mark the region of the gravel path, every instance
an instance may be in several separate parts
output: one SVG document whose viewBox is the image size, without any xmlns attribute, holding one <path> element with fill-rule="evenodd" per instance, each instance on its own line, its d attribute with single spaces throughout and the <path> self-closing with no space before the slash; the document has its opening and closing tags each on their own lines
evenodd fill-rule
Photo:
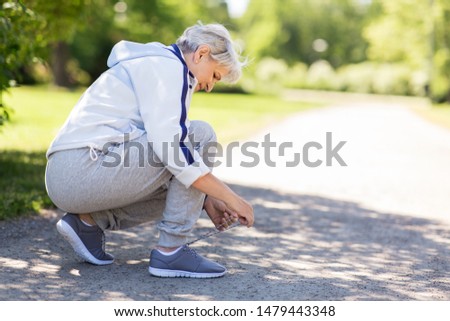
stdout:
<svg viewBox="0 0 450 321">
<path fill-rule="evenodd" d="M 284 142 L 293 142 L 281 157 L 274 146 L 270 159 L 278 165 L 274 168 L 261 164 L 253 168 L 240 168 L 239 163 L 252 161 L 235 147 L 231 159 L 219 158 L 222 162 L 232 161 L 233 167 L 221 166 L 216 169 L 216 174 L 231 183 L 233 188 L 251 201 L 255 209 L 256 223 L 253 229 L 240 227 L 199 242 L 193 245 L 199 252 L 227 266 L 230 272 L 223 278 L 210 280 L 180 279 L 162 279 L 149 276 L 147 270 L 149 249 L 156 243 L 155 225 L 149 224 L 124 231 L 107 233 L 107 247 L 116 257 L 115 265 L 96 267 L 79 261 L 55 231 L 54 224 L 62 214 L 56 211 L 45 211 L 41 216 L 0 223 L 0 300 L 450 300 L 450 131 L 426 122 L 399 102 L 357 101 L 318 109 L 297 115 L 268 129 L 251 139 L 260 146 L 247 149 L 264 159 L 264 149 L 261 144 L 267 132 L 277 146 Z M 294 168 L 285 166 L 307 142 L 319 142 L 324 148 L 320 150 L 311 149 L 309 160 L 325 159 L 326 132 L 332 132 L 332 148 L 342 141 L 347 141 L 338 152 L 348 166 L 340 166 L 334 158 L 331 166 L 307 167 L 303 162 Z M 199 221 L 194 237 L 210 231 L 213 225 L 203 216 Z"/>
</svg>

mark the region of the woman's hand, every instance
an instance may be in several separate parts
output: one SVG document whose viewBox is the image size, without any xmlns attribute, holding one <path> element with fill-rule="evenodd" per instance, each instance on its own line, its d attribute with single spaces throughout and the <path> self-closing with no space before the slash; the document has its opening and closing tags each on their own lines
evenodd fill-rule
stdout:
<svg viewBox="0 0 450 321">
<path fill-rule="evenodd" d="M 233 191 L 224 183 L 211 173 L 209 173 L 197 179 L 192 185 L 195 188 L 208 195 L 208 198 L 212 197 L 223 202 L 226 208 L 221 205 L 216 205 L 225 209 L 225 212 L 232 216 L 237 217 L 240 223 L 248 227 L 252 226 L 254 222 L 254 218 L 253 209 L 251 205 Z"/>
<path fill-rule="evenodd" d="M 226 229 L 238 220 L 238 215 L 230 212 L 232 211 L 226 206 L 224 202 L 214 198 L 211 196 L 207 196 L 204 204 L 204 208 L 216 228 L 222 231 Z"/>
<path fill-rule="evenodd" d="M 250 227 L 254 224 L 254 215 L 252 205 L 242 198 L 240 196 L 236 195 L 232 200 L 226 203 L 227 207 L 231 210 L 231 213 L 237 215 L 238 217 L 239 222 L 243 225 Z"/>
</svg>

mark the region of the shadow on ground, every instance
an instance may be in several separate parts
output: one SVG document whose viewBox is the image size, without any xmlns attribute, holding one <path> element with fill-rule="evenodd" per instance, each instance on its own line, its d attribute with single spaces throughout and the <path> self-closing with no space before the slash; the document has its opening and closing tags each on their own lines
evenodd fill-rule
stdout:
<svg viewBox="0 0 450 321">
<path fill-rule="evenodd" d="M 309 195 L 286 194 L 271 190 L 239 186 L 232 187 L 253 203 L 257 220 L 253 229 L 240 227 L 196 243 L 193 247 L 201 253 L 227 266 L 230 272 L 223 278 L 203 280 L 191 279 L 162 279 L 149 276 L 147 271 L 149 248 L 156 243 L 156 230 L 154 224 L 147 224 L 124 231 L 107 233 L 109 251 L 116 256 L 116 262 L 111 266 L 98 267 L 80 262 L 55 231 L 54 225 L 60 214 L 46 217 L 26 218 L 15 221 L 0 222 L 1 241 L 0 258 L 0 300 L 385 300 L 450 300 L 450 226 L 441 222 L 369 210 L 353 203 Z M 195 237 L 212 230 L 212 224 L 202 216 L 195 231 Z"/>
</svg>

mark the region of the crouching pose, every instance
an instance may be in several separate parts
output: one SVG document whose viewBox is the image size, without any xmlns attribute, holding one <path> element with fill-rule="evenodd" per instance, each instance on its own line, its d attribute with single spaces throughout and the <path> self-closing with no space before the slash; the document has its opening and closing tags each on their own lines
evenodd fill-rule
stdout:
<svg viewBox="0 0 450 321">
<path fill-rule="evenodd" d="M 200 90 L 210 92 L 218 81 L 236 82 L 240 76 L 243 63 L 235 50 L 228 31 L 220 24 L 189 26 L 175 44 L 168 46 L 156 42 L 144 44 L 122 41 L 115 45 L 108 59 L 108 69 L 83 94 L 47 151 L 46 186 L 47 192 L 56 206 L 67 212 L 57 224 L 57 229 L 84 260 L 95 265 L 113 264 L 114 257 L 105 251 L 104 230 L 124 229 L 149 221 L 158 221 L 159 242 L 151 252 L 149 270 L 151 275 L 163 277 L 188 277 L 207 278 L 223 276 L 227 271 L 224 267 L 203 257 L 186 245 L 187 239 L 204 208 L 217 228 L 225 228 L 236 220 L 249 228 L 253 225 L 254 219 L 252 206 L 212 174 L 212 158 L 216 136 L 210 125 L 201 121 L 189 121 L 187 117 L 192 94 Z"/>
</svg>

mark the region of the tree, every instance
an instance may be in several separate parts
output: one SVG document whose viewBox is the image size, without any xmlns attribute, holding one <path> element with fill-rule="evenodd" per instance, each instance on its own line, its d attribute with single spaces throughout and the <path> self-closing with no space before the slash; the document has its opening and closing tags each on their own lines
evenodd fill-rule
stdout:
<svg viewBox="0 0 450 321">
<path fill-rule="evenodd" d="M 430 95 L 436 102 L 450 102 L 450 36 L 449 32 L 450 28 L 450 1 L 446 0 L 433 0 L 431 3 L 434 20 L 432 22 L 430 35 L 431 55 L 430 71 L 431 75 L 430 89 Z"/>
<path fill-rule="evenodd" d="M 45 24 L 44 20 L 20 1 L 8 1 L 2 3 L 0 10 L 0 38 L 1 36 L 0 46 L 0 127 L 9 117 L 9 109 L 3 104 L 2 97 L 3 92 L 7 90 L 13 85 L 18 76 L 20 68 L 26 63 L 32 60 L 36 55 L 37 51 L 42 48 L 44 42 L 41 33 L 44 28 Z"/>
<path fill-rule="evenodd" d="M 53 73 L 54 83 L 61 86 L 71 86 L 74 82 L 68 69 L 70 60 L 75 60 L 84 68 L 88 70 L 92 78 L 96 78 L 105 68 L 105 62 L 113 44 L 122 39 L 145 42 L 151 41 L 172 42 L 178 37 L 186 26 L 194 24 L 199 20 L 206 22 L 218 22 L 228 24 L 230 20 L 228 16 L 226 4 L 223 0 L 185 0 L 180 10 L 180 1 L 170 0 L 147 1 L 133 0 L 120 1 L 112 0 L 67 0 L 63 1 L 33 0 L 12 0 L 3 2 L 0 11 L 0 35 L 3 39 L 0 43 L 0 126 L 8 117 L 8 111 L 1 101 L 1 93 L 20 77 L 19 71 L 38 57 L 49 60 Z"/>
<path fill-rule="evenodd" d="M 404 62 L 409 65 L 411 69 L 421 71 L 426 75 L 430 96 L 437 101 L 450 101 L 450 56 L 449 52 L 450 40 L 448 31 L 450 27 L 450 0 L 428 0 L 424 1 L 406 0 L 391 1 L 387 0 L 377 0 L 382 9 L 381 15 L 366 28 L 364 34 L 370 44 L 369 49 L 369 56 L 372 60 L 384 62 Z"/>
<path fill-rule="evenodd" d="M 225 24 L 230 28 L 230 20 L 225 2 L 221 0 L 183 0 L 182 10 L 180 6 L 180 0 L 157 0 L 147 1 L 135 0 L 113 1 L 104 0 L 92 2 L 90 11 L 87 15 L 87 24 L 90 28 L 78 29 L 69 45 L 72 58 L 78 62 L 80 68 L 88 73 L 91 79 L 96 79 L 106 68 L 106 61 L 113 45 L 122 39 L 139 42 L 147 42 L 156 41 L 168 44 L 174 42 L 186 27 L 194 24 L 199 20 L 204 23 L 217 22 Z"/>
<path fill-rule="evenodd" d="M 54 49 L 54 53 L 53 66 L 56 71 L 55 79 L 59 79 L 59 74 L 64 74 L 64 69 L 59 67 L 65 64 L 60 62 L 61 58 L 65 57 L 63 43 L 71 38 L 78 27 L 83 25 L 81 18 L 83 18 L 89 6 L 90 0 L 78 0 L 64 1 L 64 4 L 51 1 L 39 0 L 12 0 L 3 2 L 0 12 L 0 30 L 4 41 L 0 42 L 1 54 L 0 58 L 2 63 L 1 76 L 2 91 L 8 88 L 10 81 L 16 80 L 18 76 L 18 72 L 24 65 L 29 64 L 36 56 L 46 57 L 47 53 L 46 48 L 51 47 Z"/>
<path fill-rule="evenodd" d="M 23 0 L 25 4 L 45 21 L 45 29 L 41 31 L 41 35 L 45 40 L 49 52 L 46 57 L 50 56 L 50 65 L 53 71 L 54 83 L 59 86 L 67 87 L 73 84 L 67 67 L 70 56 L 68 44 L 72 39 L 76 31 L 87 27 L 86 22 L 92 7 L 98 1 L 84 0 L 66 0 L 62 2 L 42 0 Z M 103 1 L 99 0 L 101 4 Z"/>
<path fill-rule="evenodd" d="M 90 0 L 67 0 L 62 4 L 54 1 L 38 0 L 12 0 L 3 2 L 0 11 L 0 35 L 2 39 L 0 45 L 0 126 L 9 118 L 9 111 L 1 99 L 2 93 L 19 79 L 22 68 L 36 59 L 48 56 L 47 48 L 53 48 L 53 53 L 52 65 L 56 84 L 69 85 L 66 69 L 67 61 L 67 48 L 65 44 L 73 35 L 76 29 L 83 25 L 82 20 L 89 8 Z"/>
<path fill-rule="evenodd" d="M 392 1 L 386 0 L 379 0 L 383 9 L 382 14 L 368 25 L 364 33 L 370 44 L 368 52 L 369 56 L 372 60 L 387 62 L 394 62 L 403 61 L 415 68 L 424 68 L 427 64 L 427 56 L 429 48 L 429 20 L 425 18 L 431 16 L 430 6 L 428 1 L 403 0 Z"/>
<path fill-rule="evenodd" d="M 365 22 L 367 10 L 371 7 L 351 0 L 287 0 L 283 1 L 271 0 L 264 1 L 251 1 L 246 13 L 240 20 L 240 24 L 248 51 L 251 56 L 258 58 L 266 56 L 282 59 L 291 64 L 301 61 L 308 64 L 320 59 L 328 60 L 334 67 L 349 63 L 364 61 L 367 43 L 360 34 Z"/>
</svg>

